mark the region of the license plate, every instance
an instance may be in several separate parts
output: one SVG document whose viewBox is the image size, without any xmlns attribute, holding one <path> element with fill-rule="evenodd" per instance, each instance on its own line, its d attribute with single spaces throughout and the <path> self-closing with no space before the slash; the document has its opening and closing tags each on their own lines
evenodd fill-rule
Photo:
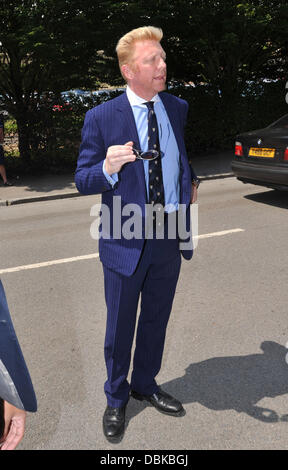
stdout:
<svg viewBox="0 0 288 470">
<path fill-rule="evenodd" d="M 267 148 L 250 148 L 249 152 L 249 156 L 258 157 L 270 158 L 274 158 L 275 154 L 275 149 Z"/>
</svg>

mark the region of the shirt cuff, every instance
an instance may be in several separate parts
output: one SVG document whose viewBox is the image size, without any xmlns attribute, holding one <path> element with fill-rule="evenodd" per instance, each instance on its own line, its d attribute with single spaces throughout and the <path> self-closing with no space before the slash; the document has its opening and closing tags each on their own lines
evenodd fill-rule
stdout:
<svg viewBox="0 0 288 470">
<path fill-rule="evenodd" d="M 113 187 L 118 181 L 118 175 L 119 174 L 115 173 L 111 175 L 108 174 L 105 169 L 105 160 L 103 161 L 103 165 L 102 167 L 103 173 L 107 180 L 111 185 Z"/>
</svg>

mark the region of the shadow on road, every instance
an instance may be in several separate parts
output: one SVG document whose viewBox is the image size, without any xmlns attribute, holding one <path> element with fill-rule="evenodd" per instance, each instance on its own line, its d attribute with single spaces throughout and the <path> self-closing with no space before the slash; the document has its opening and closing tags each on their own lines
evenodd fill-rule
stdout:
<svg viewBox="0 0 288 470">
<path fill-rule="evenodd" d="M 253 194 L 244 196 L 245 198 L 253 201 L 270 205 L 282 208 L 288 208 L 288 191 L 284 191 L 272 190 L 271 191 L 267 191 L 260 193 Z"/>
<path fill-rule="evenodd" d="M 31 192 L 48 193 L 52 191 L 59 190 L 66 190 L 75 189 L 74 179 L 74 175 L 71 173 L 68 174 L 42 175 L 38 175 L 31 176 L 27 175 L 17 176 L 10 176 L 9 180 L 13 185 L 9 190 L 17 189 L 21 189 L 25 192 Z M 4 185 L 0 181 L 0 188 L 3 187 L 4 189 Z M 5 188 L 7 192 L 8 188 Z"/>
<path fill-rule="evenodd" d="M 178 398 L 184 404 L 196 402 L 209 409 L 218 411 L 225 410 L 234 410 L 240 413 L 245 413 L 255 419 L 268 423 L 273 423 L 281 421 L 288 421 L 288 415 L 279 416 L 274 410 L 257 406 L 257 402 L 266 397 L 274 397 L 288 393 L 288 365 L 284 359 L 287 352 L 285 347 L 273 341 L 265 341 L 260 345 L 263 353 L 244 356 L 220 357 L 211 358 L 201 362 L 192 364 L 187 367 L 185 375 L 160 385 L 164 390 Z M 147 402 L 137 402 L 131 398 L 127 411 L 127 419 L 131 419 L 148 406 Z"/>
</svg>

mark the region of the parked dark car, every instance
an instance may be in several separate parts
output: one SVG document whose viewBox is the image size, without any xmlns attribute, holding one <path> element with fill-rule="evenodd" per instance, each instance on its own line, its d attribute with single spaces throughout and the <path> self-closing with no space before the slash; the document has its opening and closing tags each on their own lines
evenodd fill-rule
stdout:
<svg viewBox="0 0 288 470">
<path fill-rule="evenodd" d="M 288 190 L 288 113 L 265 128 L 244 133 L 236 137 L 235 148 L 235 157 L 231 164 L 232 170 L 237 178 L 244 183 L 250 183 L 271 188 L 282 190 Z"/>
</svg>

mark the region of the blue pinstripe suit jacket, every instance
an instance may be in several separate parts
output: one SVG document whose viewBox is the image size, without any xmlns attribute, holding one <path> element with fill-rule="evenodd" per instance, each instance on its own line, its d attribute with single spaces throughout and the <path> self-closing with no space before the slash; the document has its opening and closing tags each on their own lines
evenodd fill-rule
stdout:
<svg viewBox="0 0 288 470">
<path fill-rule="evenodd" d="M 133 141 L 136 146 L 140 148 L 137 130 L 132 110 L 125 92 L 123 94 L 90 110 L 86 114 L 82 134 L 82 139 L 75 177 L 76 185 L 80 193 L 88 195 L 102 193 L 102 203 L 108 206 L 113 212 L 113 196 L 121 196 L 121 205 L 133 203 L 139 205 L 143 215 L 147 199 L 143 162 L 140 160 L 124 165 L 120 171 L 118 183 L 112 188 L 103 173 L 102 168 L 108 147 L 114 145 L 123 145 L 129 141 Z M 188 107 L 187 102 L 179 98 L 161 91 L 160 96 L 167 113 L 176 138 L 180 154 L 180 203 L 187 205 L 187 228 L 190 228 L 190 217 L 191 179 L 197 177 L 189 165 L 184 140 L 184 127 L 186 122 Z M 144 238 L 127 240 L 123 238 L 118 239 L 112 238 L 108 239 L 100 238 L 99 243 L 99 249 L 100 259 L 106 267 L 127 276 L 133 273 L 137 265 L 143 248 Z M 192 258 L 192 250 L 186 250 L 181 254 L 187 259 Z M 122 217 L 123 224 L 126 217 Z M 113 221 L 111 215 L 111 226 Z"/>
</svg>

